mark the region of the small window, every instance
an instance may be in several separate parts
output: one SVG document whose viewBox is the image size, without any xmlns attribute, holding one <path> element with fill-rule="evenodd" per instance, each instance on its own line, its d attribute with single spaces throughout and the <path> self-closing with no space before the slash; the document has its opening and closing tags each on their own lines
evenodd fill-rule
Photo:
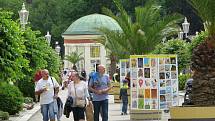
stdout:
<svg viewBox="0 0 215 121">
<path fill-rule="evenodd" d="M 100 47 L 98 46 L 91 46 L 90 49 L 90 57 L 92 58 L 96 58 L 100 57 Z"/>
</svg>

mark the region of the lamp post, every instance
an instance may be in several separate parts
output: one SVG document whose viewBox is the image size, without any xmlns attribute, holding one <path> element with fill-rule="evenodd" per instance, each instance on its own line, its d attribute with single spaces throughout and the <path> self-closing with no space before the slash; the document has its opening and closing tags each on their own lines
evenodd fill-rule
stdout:
<svg viewBox="0 0 215 121">
<path fill-rule="evenodd" d="M 55 50 L 59 56 L 60 53 L 60 50 L 61 48 L 56 40 L 56 44 L 55 42 L 56 45 Z"/>
<path fill-rule="evenodd" d="M 184 37 L 184 32 L 185 34 L 185 38 L 188 38 L 188 35 L 187 34 L 189 33 L 189 29 L 190 23 L 188 23 L 186 16 L 183 23 L 182 22 L 182 26 L 183 32 L 182 30 L 178 33 L 178 37 L 179 39 L 183 39 Z"/>
<path fill-rule="evenodd" d="M 48 30 L 47 33 L 45 36 L 45 37 L 47 41 L 49 45 L 51 41 L 51 36 Z"/>
<path fill-rule="evenodd" d="M 186 35 L 189 33 L 189 29 L 190 23 L 189 24 L 186 17 L 185 16 L 184 23 L 182 23 L 183 31 L 185 34 L 185 38 L 189 37 Z"/>
<path fill-rule="evenodd" d="M 183 34 L 184 34 L 180 28 L 180 32 L 178 33 L 178 37 L 179 39 L 183 39 Z"/>
<path fill-rule="evenodd" d="M 29 12 L 26 10 L 25 5 L 23 2 L 22 9 L 18 12 L 19 14 L 20 20 L 20 24 L 21 24 L 23 31 L 25 28 L 26 23 L 27 24 Z"/>
</svg>

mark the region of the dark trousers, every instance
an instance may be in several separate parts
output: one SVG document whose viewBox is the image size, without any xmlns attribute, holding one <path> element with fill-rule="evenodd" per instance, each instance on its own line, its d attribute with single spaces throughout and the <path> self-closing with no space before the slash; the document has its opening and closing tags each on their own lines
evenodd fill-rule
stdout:
<svg viewBox="0 0 215 121">
<path fill-rule="evenodd" d="M 100 110 L 102 107 L 102 116 L 101 114 L 102 118 L 102 121 L 108 121 L 108 99 L 100 101 L 93 101 L 94 111 L 94 121 L 99 121 L 99 116 Z"/>
<path fill-rule="evenodd" d="M 123 113 L 127 113 L 128 102 L 127 101 L 123 101 L 122 110 Z"/>
</svg>

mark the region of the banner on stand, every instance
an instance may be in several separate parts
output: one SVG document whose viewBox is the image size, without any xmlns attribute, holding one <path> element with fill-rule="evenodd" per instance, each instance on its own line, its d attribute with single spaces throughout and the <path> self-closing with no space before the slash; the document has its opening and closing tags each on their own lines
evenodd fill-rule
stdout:
<svg viewBox="0 0 215 121">
<path fill-rule="evenodd" d="M 129 76 L 130 78 L 130 72 L 129 65 L 130 67 L 129 61 L 131 60 L 127 59 L 120 59 L 119 63 L 120 61 L 120 88 L 124 87 L 123 86 L 123 81 L 125 78 Z"/>
<path fill-rule="evenodd" d="M 131 109 L 141 109 L 148 110 L 167 109 L 172 106 L 177 106 L 178 104 L 178 73 L 177 56 L 175 55 L 131 55 L 130 58 L 130 62 L 131 84 Z"/>
</svg>

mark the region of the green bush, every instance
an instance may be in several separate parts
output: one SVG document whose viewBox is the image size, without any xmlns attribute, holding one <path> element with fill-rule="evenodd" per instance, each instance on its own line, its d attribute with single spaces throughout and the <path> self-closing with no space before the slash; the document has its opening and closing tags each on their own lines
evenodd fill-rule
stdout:
<svg viewBox="0 0 215 121">
<path fill-rule="evenodd" d="M 29 79 L 25 79 L 27 78 L 24 79 L 20 81 L 17 81 L 16 84 L 17 85 L 19 89 L 22 93 L 24 97 L 30 97 L 34 99 L 35 97 L 35 83 Z"/>
<path fill-rule="evenodd" d="M 9 113 L 7 112 L 0 111 L 0 119 L 3 120 L 8 120 L 9 118 Z"/>
<path fill-rule="evenodd" d="M 178 80 L 179 78 L 179 90 L 184 90 L 185 88 L 185 84 L 188 78 L 189 79 L 191 77 L 190 74 L 182 74 L 184 75 L 179 75 Z"/>
<path fill-rule="evenodd" d="M 33 103 L 33 98 L 29 97 L 25 97 L 24 99 L 24 103 L 28 104 Z"/>
<path fill-rule="evenodd" d="M 17 113 L 21 110 L 22 110 L 22 105 L 24 101 L 22 94 L 16 86 L 8 84 L 9 83 L 0 83 L 0 110 L 7 112 L 12 115 L 16 114 Z"/>
</svg>

